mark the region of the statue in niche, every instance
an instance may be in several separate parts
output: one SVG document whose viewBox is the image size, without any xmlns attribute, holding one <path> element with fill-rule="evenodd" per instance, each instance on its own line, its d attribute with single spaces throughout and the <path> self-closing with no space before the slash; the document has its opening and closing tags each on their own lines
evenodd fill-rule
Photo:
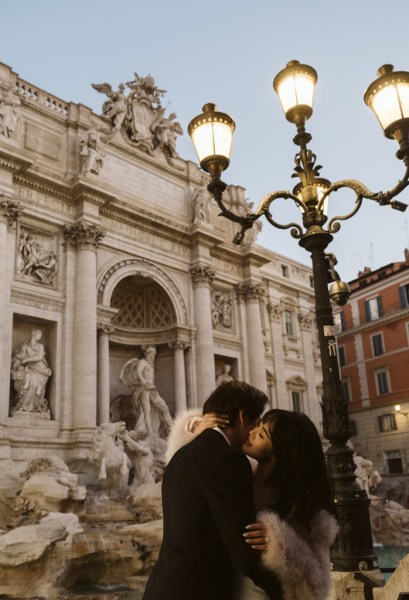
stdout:
<svg viewBox="0 0 409 600">
<path fill-rule="evenodd" d="M 226 362 L 223 366 L 223 371 L 217 376 L 216 381 L 216 386 L 218 386 L 224 383 L 226 383 L 234 380 L 234 379 L 230 374 L 231 369 L 231 365 L 227 363 Z"/>
<path fill-rule="evenodd" d="M 120 376 L 121 382 L 128 386 L 133 388 L 132 399 L 136 413 L 136 422 L 133 430 L 144 433 L 149 437 L 160 437 L 160 430 L 167 434 L 173 422 L 168 408 L 165 402 L 160 396 L 158 391 L 154 383 L 154 366 L 156 350 L 153 346 L 148 346 L 144 352 L 144 358 L 139 359 L 133 358 L 126 362 L 121 371 Z"/>
<path fill-rule="evenodd" d="M 42 246 L 37 240 L 36 236 L 32 233 L 22 231 L 19 237 L 17 255 L 17 275 L 24 276 L 34 281 L 43 284 L 54 285 L 58 270 L 57 255 L 52 251 Z"/>
<path fill-rule="evenodd" d="M 40 341 L 42 337 L 42 331 L 38 329 L 34 329 L 31 333 L 31 338 L 16 349 L 11 361 L 11 376 L 17 396 L 17 400 L 15 408 L 18 411 L 33 413 L 39 413 L 42 415 L 49 415 L 48 403 L 45 397 L 45 390 L 47 382 L 52 373 L 46 360 L 44 346 Z"/>
<path fill-rule="evenodd" d="M 122 128 L 126 133 L 130 141 L 141 150 L 152 155 L 163 154 L 170 165 L 179 168 L 174 159 L 178 157 L 176 149 L 176 141 L 177 135 L 181 135 L 183 131 L 179 123 L 175 121 L 176 117 L 175 113 L 165 116 L 166 107 L 162 107 L 161 100 L 166 91 L 158 88 L 152 76 L 140 77 L 136 72 L 133 80 L 120 85 L 117 92 L 113 92 L 109 83 L 97 84 L 91 84 L 98 92 L 108 95 L 108 99 L 102 106 L 102 116 L 110 119 L 113 125 L 112 133 Z M 124 93 L 125 85 L 129 88 L 130 92 L 126 98 Z"/>
<path fill-rule="evenodd" d="M 107 136 L 103 134 L 98 127 L 93 127 L 80 139 L 80 155 L 83 160 L 81 170 L 82 175 L 90 172 L 98 175 L 103 164 L 103 160 L 105 153 L 103 149 L 102 142 L 107 141 Z"/>
<path fill-rule="evenodd" d="M 212 295 L 212 323 L 214 328 L 230 329 L 232 324 L 231 321 L 231 299 L 227 295 L 217 292 Z"/>
<path fill-rule="evenodd" d="M 120 84 L 117 91 L 113 91 L 111 85 L 107 83 L 100 84 L 91 84 L 96 91 L 106 94 L 108 98 L 103 104 L 102 109 L 102 116 L 112 122 L 113 127 L 111 135 L 120 130 L 126 115 L 126 97 L 124 93 L 126 88 L 123 83 Z"/>
<path fill-rule="evenodd" d="M 17 95 L 10 89 L 7 89 L 3 94 L 3 95 L 0 99 L 0 134 L 6 137 L 10 138 L 16 129 L 18 116 L 16 108 L 20 106 L 21 102 Z"/>
<path fill-rule="evenodd" d="M 197 225 L 203 222 L 209 222 L 209 204 L 210 200 L 208 190 L 204 183 L 200 188 L 198 188 L 194 191 L 192 200 L 193 204 L 193 224 Z"/>
</svg>

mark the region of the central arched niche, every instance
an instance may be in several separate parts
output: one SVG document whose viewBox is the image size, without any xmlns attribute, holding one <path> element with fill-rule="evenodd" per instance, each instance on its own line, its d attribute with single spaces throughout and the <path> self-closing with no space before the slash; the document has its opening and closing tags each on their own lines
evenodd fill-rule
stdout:
<svg viewBox="0 0 409 600">
<path fill-rule="evenodd" d="M 148 277 L 138 274 L 133 274 L 125 277 L 119 281 L 113 290 L 110 301 L 110 306 L 117 309 L 119 313 L 111 320 L 116 332 L 111 336 L 110 349 L 110 396 L 111 402 L 120 395 L 128 396 L 132 393 L 131 389 L 120 382 L 119 376 L 124 363 L 132 358 L 143 358 L 143 353 L 141 346 L 154 345 L 157 352 L 155 359 L 155 384 L 160 394 L 166 402 L 172 414 L 175 412 L 174 383 L 174 354 L 168 343 L 172 335 L 173 328 L 177 325 L 176 313 L 170 297 L 160 284 Z M 123 414 L 124 420 L 129 421 Z"/>
<path fill-rule="evenodd" d="M 168 327 L 176 323 L 176 316 L 174 308 L 169 297 L 162 287 L 156 282 L 148 278 L 137 275 L 132 275 L 126 277 L 119 282 L 112 293 L 111 302 L 111 306 L 120 310 L 113 320 L 113 325 L 120 327 L 122 329 L 154 329 Z"/>
</svg>

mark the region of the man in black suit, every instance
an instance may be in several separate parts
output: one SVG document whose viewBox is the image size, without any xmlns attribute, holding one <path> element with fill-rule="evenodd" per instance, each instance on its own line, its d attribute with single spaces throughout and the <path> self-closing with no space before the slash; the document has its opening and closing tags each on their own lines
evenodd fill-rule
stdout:
<svg viewBox="0 0 409 600">
<path fill-rule="evenodd" d="M 282 590 L 276 574 L 261 567 L 258 553 L 246 544 L 243 537 L 246 525 L 257 521 L 253 497 L 253 479 L 250 464 L 240 448 L 259 419 L 268 400 L 264 393 L 243 382 L 233 381 L 218 386 L 205 403 L 203 413 L 215 413 L 228 415 L 229 425 L 222 430 L 217 428 L 205 430 L 191 442 L 176 452 L 165 470 L 162 487 L 164 533 L 158 560 L 149 578 L 143 600 L 234 600 L 236 584 L 240 572 L 249 577 L 274 600 L 282 600 Z"/>
</svg>

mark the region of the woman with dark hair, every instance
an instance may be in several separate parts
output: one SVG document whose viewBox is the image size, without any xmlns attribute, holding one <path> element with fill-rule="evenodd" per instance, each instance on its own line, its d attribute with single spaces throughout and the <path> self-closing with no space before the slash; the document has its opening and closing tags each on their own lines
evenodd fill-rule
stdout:
<svg viewBox="0 0 409 600">
<path fill-rule="evenodd" d="M 286 600 L 325 600 L 329 594 L 330 574 L 329 550 L 335 538 L 337 528 L 323 449 L 318 431 L 308 416 L 303 413 L 278 409 L 274 409 L 267 412 L 258 426 L 250 432 L 249 437 L 242 449 L 248 456 L 257 460 L 258 464 L 254 477 L 254 491 L 256 507 L 259 511 L 259 523 L 249 525 L 245 534 L 246 541 L 254 548 L 261 551 L 263 564 L 277 573 L 282 584 Z M 244 579 L 240 599 L 253 600 L 265 598 L 264 592 L 248 579 Z"/>
<path fill-rule="evenodd" d="M 259 424 L 251 431 L 242 448 L 252 462 L 258 461 L 254 470 L 254 493 L 259 522 L 248 525 L 244 536 L 248 544 L 261 553 L 263 565 L 277 574 L 282 586 L 285 600 L 324 600 L 328 597 L 330 584 L 330 564 L 329 551 L 337 532 L 337 528 L 321 439 L 315 426 L 306 414 L 274 408 L 266 413 Z M 178 416 L 169 439 L 168 457 L 179 446 L 189 441 L 206 427 L 222 427 L 227 416 L 210 413 L 201 415 L 186 412 Z M 238 600 L 263 600 L 269 597 L 248 578 L 243 577 Z"/>
</svg>

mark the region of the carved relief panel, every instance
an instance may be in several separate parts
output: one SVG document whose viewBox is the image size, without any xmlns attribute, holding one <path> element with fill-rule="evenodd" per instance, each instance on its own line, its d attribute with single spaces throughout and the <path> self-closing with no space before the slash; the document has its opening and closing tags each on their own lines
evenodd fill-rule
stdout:
<svg viewBox="0 0 409 600">
<path fill-rule="evenodd" d="M 213 328 L 216 329 L 232 332 L 233 330 L 233 309 L 232 311 L 233 303 L 231 293 L 222 290 L 212 289 L 212 320 Z"/>
<path fill-rule="evenodd" d="M 57 239 L 56 235 L 38 231 L 33 228 L 23 226 L 19 226 L 16 247 L 15 275 L 16 279 L 54 288 L 57 286 L 57 277 L 59 266 Z"/>
</svg>

